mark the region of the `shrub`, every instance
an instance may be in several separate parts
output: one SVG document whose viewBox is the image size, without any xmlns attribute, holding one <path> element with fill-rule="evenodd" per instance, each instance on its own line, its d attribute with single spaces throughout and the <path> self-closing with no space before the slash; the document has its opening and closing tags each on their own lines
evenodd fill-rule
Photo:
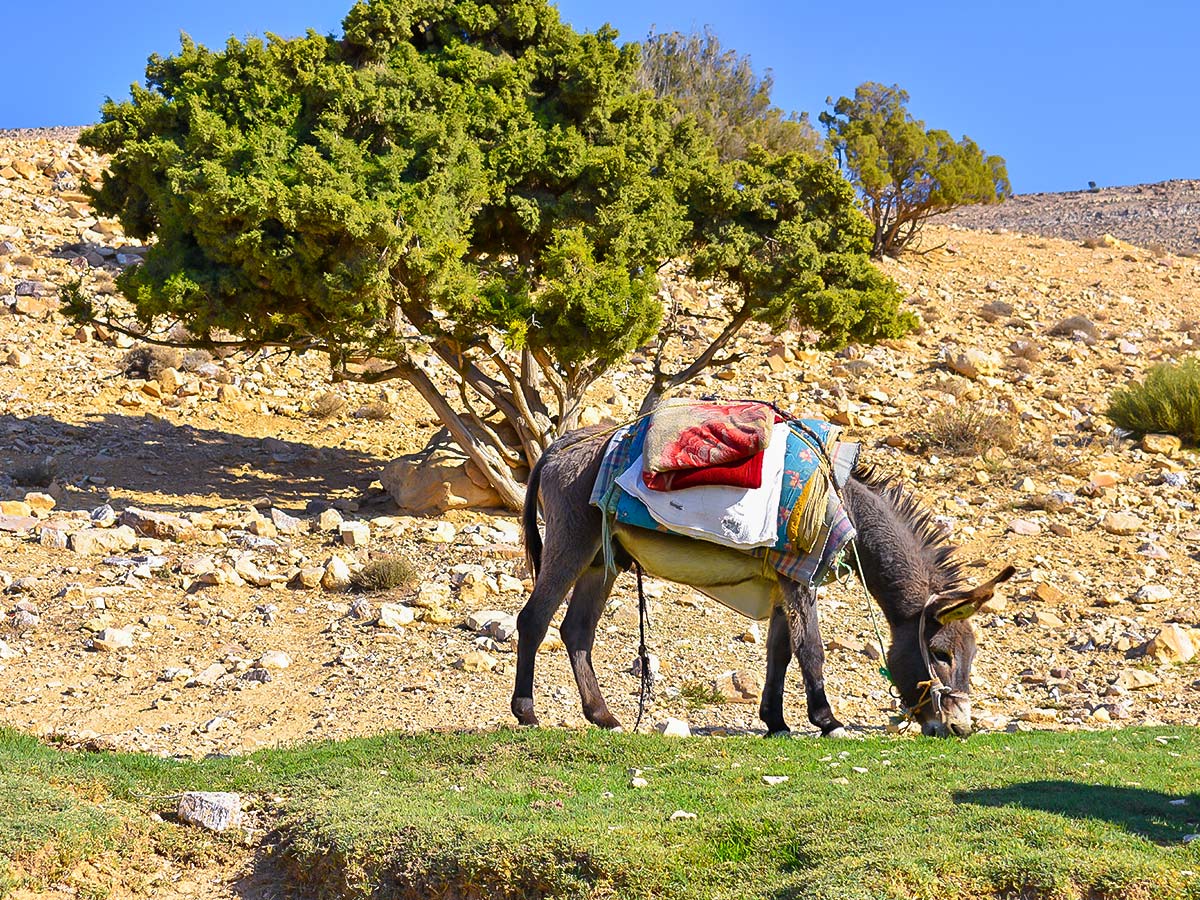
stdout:
<svg viewBox="0 0 1200 900">
<path fill-rule="evenodd" d="M 309 407 L 309 415 L 315 418 L 326 419 L 336 416 L 344 410 L 346 402 L 341 396 L 334 392 L 326 391 L 314 398 Z"/>
<path fill-rule="evenodd" d="M 683 682 L 680 689 L 681 696 L 686 702 L 689 710 L 695 710 L 712 705 L 722 705 L 727 701 L 724 696 L 713 684 L 697 680 Z"/>
<path fill-rule="evenodd" d="M 356 418 L 365 419 L 369 421 L 385 421 L 391 419 L 394 414 L 394 409 L 392 405 L 385 401 L 374 401 L 363 406 L 354 411 L 353 416 Z"/>
<path fill-rule="evenodd" d="M 1133 382 L 1113 393 L 1105 414 L 1117 426 L 1136 433 L 1171 433 L 1192 444 L 1200 443 L 1200 361 L 1193 357 L 1178 363 L 1163 363 L 1150 368 L 1142 382 Z"/>
<path fill-rule="evenodd" d="M 145 380 L 156 380 L 166 368 L 179 368 L 183 357 L 177 348 L 148 345 L 141 345 L 131 349 L 124 359 L 122 371 L 126 377 Z"/>
<path fill-rule="evenodd" d="M 1018 444 L 1019 430 L 1016 422 L 1012 416 L 990 411 L 980 403 L 953 405 L 934 412 L 929 416 L 924 427 L 912 435 L 913 442 L 923 449 L 938 449 L 949 453 L 963 455 L 978 455 L 993 447 L 998 447 L 1007 452 L 1012 451 Z"/>
<path fill-rule="evenodd" d="M 369 562 L 351 578 L 353 585 L 361 590 L 372 592 L 384 591 L 404 587 L 411 583 L 415 574 L 412 564 L 406 559 L 395 556 L 375 558 Z"/>
</svg>

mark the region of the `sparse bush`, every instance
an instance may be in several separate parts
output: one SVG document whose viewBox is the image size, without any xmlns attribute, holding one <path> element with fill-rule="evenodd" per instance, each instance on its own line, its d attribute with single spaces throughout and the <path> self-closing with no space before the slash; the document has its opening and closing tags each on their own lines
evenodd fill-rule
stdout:
<svg viewBox="0 0 1200 900">
<path fill-rule="evenodd" d="M 166 368 L 180 368 L 183 356 L 177 348 L 148 345 L 141 345 L 131 349 L 124 359 L 122 372 L 129 379 L 156 380 Z"/>
<path fill-rule="evenodd" d="M 710 683 L 697 680 L 683 682 L 680 689 L 681 696 L 686 702 L 689 709 L 694 710 L 700 709 L 706 706 L 723 704 L 727 701 L 723 694 Z"/>
<path fill-rule="evenodd" d="M 387 556 L 371 560 L 358 572 L 352 577 L 352 584 L 358 589 L 371 592 L 376 592 L 405 587 L 411 583 L 415 574 L 412 564 L 406 559 L 396 556 Z"/>
<path fill-rule="evenodd" d="M 48 487 L 54 482 L 56 474 L 56 467 L 53 459 L 48 457 L 42 460 L 18 465 L 12 470 L 11 475 L 14 482 L 23 487 L 33 487 L 44 488 Z"/>
<path fill-rule="evenodd" d="M 982 405 L 975 404 L 958 404 L 936 411 L 929 416 L 924 427 L 911 435 L 913 442 L 923 449 L 936 449 L 958 455 L 978 455 L 993 447 L 998 447 L 1007 452 L 1011 451 L 1018 445 L 1019 429 L 1014 417 L 1006 414 L 991 411 Z"/>
<path fill-rule="evenodd" d="M 183 371 L 190 372 L 195 372 L 203 366 L 213 361 L 213 355 L 208 351 L 203 349 L 189 350 L 183 357 L 181 365 Z"/>
<path fill-rule="evenodd" d="M 385 421 L 394 417 L 394 410 L 393 406 L 385 401 L 375 401 L 365 405 L 354 411 L 353 416 L 356 418 L 365 419 L 369 421 Z"/>
<path fill-rule="evenodd" d="M 1136 433 L 1163 433 L 1174 434 L 1190 444 L 1200 443 L 1200 361 L 1193 356 L 1178 363 L 1163 363 L 1150 368 L 1142 382 L 1135 381 L 1113 393 L 1105 414 L 1117 426 Z"/>
<path fill-rule="evenodd" d="M 314 398 L 309 407 L 309 415 L 315 418 L 326 419 L 339 415 L 345 408 L 346 402 L 341 396 L 334 392 L 326 391 Z"/>
</svg>

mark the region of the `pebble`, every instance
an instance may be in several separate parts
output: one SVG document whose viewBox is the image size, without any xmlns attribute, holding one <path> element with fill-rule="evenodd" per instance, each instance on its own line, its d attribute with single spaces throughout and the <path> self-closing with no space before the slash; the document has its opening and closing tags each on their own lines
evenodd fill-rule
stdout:
<svg viewBox="0 0 1200 900">
<path fill-rule="evenodd" d="M 676 737 L 685 738 L 691 736 L 690 725 L 684 720 L 673 718 L 668 718 L 666 722 L 660 726 L 659 731 L 664 737 Z"/>
<path fill-rule="evenodd" d="M 1125 511 L 1120 512 L 1110 512 L 1105 515 L 1101 523 L 1103 529 L 1110 534 L 1119 535 L 1132 535 L 1144 530 L 1145 525 L 1142 519 L 1135 514 Z"/>
<path fill-rule="evenodd" d="M 129 649 L 133 647 L 134 641 L 132 633 L 127 630 L 109 627 L 104 629 L 91 639 L 91 645 L 94 649 L 105 652 L 111 652 L 121 649 Z"/>
<path fill-rule="evenodd" d="M 222 832 L 241 825 L 243 818 L 242 804 L 240 794 L 229 792 L 185 792 L 180 798 L 177 809 L 177 817 L 185 823 L 216 832 Z"/>
</svg>

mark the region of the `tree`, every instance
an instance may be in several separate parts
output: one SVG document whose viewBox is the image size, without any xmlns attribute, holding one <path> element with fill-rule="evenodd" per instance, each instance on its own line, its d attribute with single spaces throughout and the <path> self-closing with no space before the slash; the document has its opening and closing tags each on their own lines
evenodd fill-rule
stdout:
<svg viewBox="0 0 1200 900">
<path fill-rule="evenodd" d="M 693 117 L 714 141 L 723 160 L 743 158 L 755 144 L 776 152 L 798 151 L 815 153 L 820 149 L 821 138 L 809 122 L 808 113 L 786 113 L 771 104 L 772 75 L 769 70 L 760 78 L 754 72 L 749 57 L 722 48 L 719 38 L 706 26 L 704 31 L 656 33 L 652 31 L 642 44 L 639 84 L 660 98 L 672 100 L 681 115 Z"/>
<path fill-rule="evenodd" d="M 185 40 L 177 56 L 149 60 L 146 88 L 134 86 L 130 100 L 104 104 L 102 123 L 84 133 L 82 142 L 111 155 L 111 166 L 94 201 L 98 211 L 119 216 L 129 235 L 156 238 L 143 265 L 123 272 L 118 284 L 135 309 L 134 321 L 95 308 L 81 293 L 71 307 L 75 315 L 158 341 L 180 322 L 192 336 L 183 345 L 316 350 L 329 354 L 334 378 L 372 383 L 395 377 L 409 380 L 510 507 L 520 506 L 523 473 L 556 435 L 573 427 L 585 392 L 599 374 L 659 334 L 663 315 L 656 273 L 665 260 L 694 251 L 699 269 L 747 291 L 733 319 L 780 321 L 788 315 L 829 316 L 829 340 L 868 339 L 903 328 L 894 286 L 866 268 L 866 221 L 852 212 L 853 194 L 831 167 L 763 151 L 758 167 L 776 172 L 770 186 L 719 160 L 712 142 L 695 123 L 635 85 L 641 55 L 636 45 L 618 46 L 612 29 L 580 35 L 562 23 L 546 0 L 364 0 L 349 10 L 342 37 L 231 41 L 218 53 Z M 670 375 L 691 377 L 717 359 L 736 327 L 700 363 Z M 768 277 L 772 258 L 797 281 L 780 286 Z M 709 244 L 736 240 L 718 253 Z"/>
<path fill-rule="evenodd" d="M 898 87 L 868 82 L 857 87 L 854 98 L 841 97 L 830 112 L 821 113 L 820 121 L 827 127 L 829 141 L 848 177 L 860 193 L 874 228 L 872 256 L 897 253 L 914 243 L 927 219 L 965 204 L 1000 202 L 1012 194 L 1003 157 L 985 154 L 976 143 L 965 136 L 956 143 L 945 130 L 926 129 L 923 121 L 914 119 L 905 107 L 910 95 Z"/>
</svg>

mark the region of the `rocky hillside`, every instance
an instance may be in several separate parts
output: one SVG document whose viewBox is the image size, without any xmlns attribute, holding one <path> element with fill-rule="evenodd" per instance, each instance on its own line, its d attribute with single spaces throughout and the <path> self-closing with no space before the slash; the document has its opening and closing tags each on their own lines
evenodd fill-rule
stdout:
<svg viewBox="0 0 1200 900">
<path fill-rule="evenodd" d="M 1192 256 L 1200 255 L 1200 180 L 1176 180 L 1168 182 L 1060 193 L 1039 193 L 1018 195 L 999 205 L 970 207 L 955 211 L 940 221 L 976 230 L 1004 230 L 1084 242 L 1098 242 L 1106 234 L 1161 254 L 1168 252 Z"/>
<path fill-rule="evenodd" d="M 489 727 L 510 722 L 513 616 L 529 593 L 514 517 L 462 509 L 429 519 L 401 514 L 377 480 L 388 461 L 421 448 L 436 429 L 412 391 L 339 385 L 332 400 L 319 357 L 184 357 L 129 367 L 130 341 L 100 329 L 76 328 L 56 311 L 61 287 L 78 278 L 96 296 L 111 297 L 114 274 L 141 257 L 116 223 L 95 217 L 78 187 L 99 174 L 104 162 L 59 135 L 0 136 L 0 723 L 74 742 L 191 755 L 391 729 Z M 1200 262 L 1114 240 L 1085 247 L 1079 241 L 963 230 L 935 228 L 930 253 L 887 263 L 924 325 L 906 340 L 829 355 L 808 349 L 800 334 L 751 332 L 740 342 L 745 360 L 702 379 L 694 391 L 770 397 L 795 411 L 842 421 L 873 464 L 902 477 L 933 511 L 979 577 L 1011 561 L 1022 573 L 977 621 L 981 645 L 972 692 L 980 728 L 1106 728 L 1129 722 L 1200 723 L 1200 672 L 1191 660 L 1200 622 L 1193 590 L 1200 572 L 1199 474 L 1193 456 L 1168 439 L 1134 441 L 1114 432 L 1101 415 L 1109 392 L 1158 361 L 1189 353 L 1199 338 Z M 661 661 L 660 689 L 649 719 L 681 718 L 710 733 L 757 728 L 755 686 L 765 664 L 761 629 L 685 587 L 653 583 L 651 644 Z M 861 591 L 852 582 L 821 593 L 829 692 L 839 713 L 866 729 L 883 729 L 891 712 Z M 615 713 L 631 722 L 636 708 L 636 610 L 631 581 L 622 578 L 601 624 L 596 666 Z M 539 659 L 538 700 L 545 723 L 580 726 L 583 718 L 564 654 L 550 642 Z M 633 414 L 644 390 L 645 362 L 636 358 L 593 390 L 586 418 L 621 420 Z M 365 564 L 380 558 L 401 558 L 416 572 L 411 584 L 371 593 L 351 585 Z M 667 283 L 693 305 L 715 304 L 712 285 Z M 803 726 L 802 692 L 794 681 L 787 696 L 789 721 Z"/>
</svg>

